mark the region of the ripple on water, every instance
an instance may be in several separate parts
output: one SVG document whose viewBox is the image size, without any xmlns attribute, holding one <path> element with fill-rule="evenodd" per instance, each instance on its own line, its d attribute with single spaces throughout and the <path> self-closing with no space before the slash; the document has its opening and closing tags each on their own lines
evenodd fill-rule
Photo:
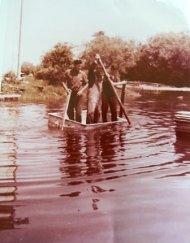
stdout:
<svg viewBox="0 0 190 243">
<path fill-rule="evenodd" d="M 7 124 L 0 126 L 1 131 L 0 142 L 0 203 L 0 213 L 3 217 L 4 226 L 8 228 L 29 223 L 29 218 L 36 219 L 36 224 L 41 223 L 41 217 L 48 217 L 52 220 L 56 218 L 63 219 L 67 216 L 76 215 L 76 210 L 83 210 L 84 215 L 89 214 L 90 210 L 97 211 L 102 209 L 103 216 L 107 215 L 112 205 L 116 211 L 120 209 L 118 205 L 122 202 L 122 207 L 126 202 L 125 209 L 121 212 L 126 218 L 131 217 L 130 212 L 136 213 L 138 198 L 142 199 L 142 205 L 152 202 L 148 197 L 156 197 L 155 189 L 168 188 L 179 180 L 184 180 L 181 184 L 183 188 L 187 187 L 190 169 L 190 161 L 189 142 L 182 142 L 175 137 L 175 127 L 169 112 L 161 113 L 140 109 L 136 109 L 130 116 L 136 123 L 131 128 L 124 126 L 116 126 L 106 129 L 99 129 L 83 133 L 54 130 L 48 130 L 46 108 L 42 106 L 28 105 L 2 110 L 7 117 L 2 121 Z M 20 217 L 15 217 L 15 212 L 20 210 L 23 212 Z M 159 183 L 163 183 L 164 187 L 159 187 Z M 127 215 L 125 213 L 128 208 Z"/>
</svg>

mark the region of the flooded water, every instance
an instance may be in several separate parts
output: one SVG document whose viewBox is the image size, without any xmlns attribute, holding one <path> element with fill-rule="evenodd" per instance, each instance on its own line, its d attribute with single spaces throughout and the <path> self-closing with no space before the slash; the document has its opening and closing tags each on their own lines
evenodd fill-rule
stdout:
<svg viewBox="0 0 190 243">
<path fill-rule="evenodd" d="M 40 242 L 53 243 L 68 242 L 129 243 L 145 243 L 160 242 L 164 243 L 185 242 L 190 242 L 189 226 L 190 222 L 190 140 L 184 138 L 176 137 L 174 115 L 177 110 L 190 110 L 190 99 L 189 92 L 166 91 L 156 92 L 143 90 L 141 96 L 127 100 L 126 108 L 132 123 L 131 128 L 124 124 L 84 132 L 52 130 L 48 128 L 48 113 L 53 109 L 44 105 L 9 103 L 0 103 L 0 241 L 4 243 L 13 242 L 36 243 Z"/>
</svg>

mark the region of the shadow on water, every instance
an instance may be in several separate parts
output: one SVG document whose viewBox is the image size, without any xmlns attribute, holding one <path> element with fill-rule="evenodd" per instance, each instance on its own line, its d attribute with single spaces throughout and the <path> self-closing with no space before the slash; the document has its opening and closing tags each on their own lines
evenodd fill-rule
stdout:
<svg viewBox="0 0 190 243">
<path fill-rule="evenodd" d="M 3 153 L 1 153 L 0 177 L 0 230 L 14 229 L 23 224 L 29 224 L 29 219 L 27 218 L 21 218 L 16 216 L 16 206 L 10 205 L 16 201 L 17 191 L 16 172 L 17 168 L 16 161 L 17 157 L 16 152 L 16 147 L 14 134 L 10 134 L 8 137 L 6 133 L 7 140 L 6 142 L 0 143 L 1 149 L 3 149 Z"/>
</svg>

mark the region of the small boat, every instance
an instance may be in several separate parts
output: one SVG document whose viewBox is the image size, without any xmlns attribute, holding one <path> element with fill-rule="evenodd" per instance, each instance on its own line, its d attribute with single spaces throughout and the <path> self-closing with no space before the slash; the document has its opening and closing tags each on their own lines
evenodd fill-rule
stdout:
<svg viewBox="0 0 190 243">
<path fill-rule="evenodd" d="M 185 135 L 190 136 L 190 111 L 178 111 L 178 113 L 177 111 L 175 115 L 176 129 L 176 134 L 179 135 Z"/>
<path fill-rule="evenodd" d="M 66 114 L 65 120 L 63 123 L 63 119 L 64 113 L 62 112 L 57 112 L 49 113 L 48 116 L 48 126 L 54 128 L 61 128 L 59 129 L 66 128 L 74 128 L 83 130 L 94 129 L 111 125 L 123 123 L 127 123 L 127 120 L 124 118 L 118 117 L 118 120 L 116 121 L 101 122 L 92 124 L 86 124 L 86 118 L 87 112 L 88 111 L 84 110 L 82 112 L 82 121 L 81 123 L 73 120 L 70 120 Z"/>
<path fill-rule="evenodd" d="M 111 125 L 117 124 L 124 123 L 128 122 L 129 126 L 131 123 L 127 115 L 123 105 L 124 99 L 126 81 L 122 82 L 121 82 L 123 86 L 122 90 L 122 94 L 121 101 L 113 85 L 109 75 L 106 70 L 102 61 L 99 55 L 98 56 L 98 61 L 100 64 L 113 90 L 115 96 L 120 106 L 120 115 L 117 119 L 117 121 L 111 121 L 110 113 L 108 116 L 108 122 L 100 122 L 91 124 L 87 124 L 86 121 L 87 114 L 87 110 L 83 110 L 82 113 L 82 121 L 81 123 L 73 120 L 70 120 L 67 115 L 67 112 L 71 95 L 70 91 L 64 82 L 62 82 L 62 84 L 67 94 L 65 103 L 64 108 L 64 112 L 59 112 L 49 113 L 48 122 L 48 126 L 51 127 L 55 127 L 59 128 L 63 130 L 63 128 L 74 128 L 82 130 L 94 129 Z M 122 118 L 122 113 L 125 117 L 126 118 Z"/>
</svg>

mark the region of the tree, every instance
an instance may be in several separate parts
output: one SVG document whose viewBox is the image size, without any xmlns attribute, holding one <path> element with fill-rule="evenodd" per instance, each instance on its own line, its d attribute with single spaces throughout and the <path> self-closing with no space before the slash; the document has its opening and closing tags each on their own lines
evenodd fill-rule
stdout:
<svg viewBox="0 0 190 243">
<path fill-rule="evenodd" d="M 21 72 L 25 74 L 26 75 L 30 75 L 28 74 L 34 73 L 35 67 L 32 63 L 28 62 L 24 62 L 23 64 L 22 62 L 21 71 Z"/>
<path fill-rule="evenodd" d="M 56 85 L 63 81 L 65 70 L 69 68 L 73 61 L 73 59 L 72 46 L 71 46 L 66 43 L 63 44 L 59 43 L 55 45 L 53 49 L 46 53 L 42 60 L 42 61 L 41 65 L 37 68 L 40 69 L 36 72 L 35 76 L 38 78 L 48 80 L 51 84 Z"/>
<path fill-rule="evenodd" d="M 92 40 L 86 44 L 86 47 L 81 56 L 86 59 L 86 64 L 89 65 L 94 59 L 96 54 L 99 53 L 106 67 L 113 65 L 115 66 L 120 74 L 123 74 L 124 78 L 126 76 L 129 68 L 135 65 L 136 45 L 136 43 L 132 41 L 127 42 L 118 37 L 107 37 L 103 31 L 99 31 L 94 34 Z"/>
<path fill-rule="evenodd" d="M 4 80 L 11 83 L 14 82 L 16 82 L 16 76 L 15 72 L 11 71 L 7 72 L 6 72 L 3 77 L 3 81 Z"/>
<path fill-rule="evenodd" d="M 186 86 L 190 86 L 190 35 L 183 33 L 170 33 L 166 34 L 158 35 L 148 40 L 147 44 L 141 45 L 138 51 L 139 57 L 135 67 L 130 70 L 131 75 L 134 79 L 146 81 L 151 82 L 157 82 L 164 83 L 169 85 Z"/>
</svg>

